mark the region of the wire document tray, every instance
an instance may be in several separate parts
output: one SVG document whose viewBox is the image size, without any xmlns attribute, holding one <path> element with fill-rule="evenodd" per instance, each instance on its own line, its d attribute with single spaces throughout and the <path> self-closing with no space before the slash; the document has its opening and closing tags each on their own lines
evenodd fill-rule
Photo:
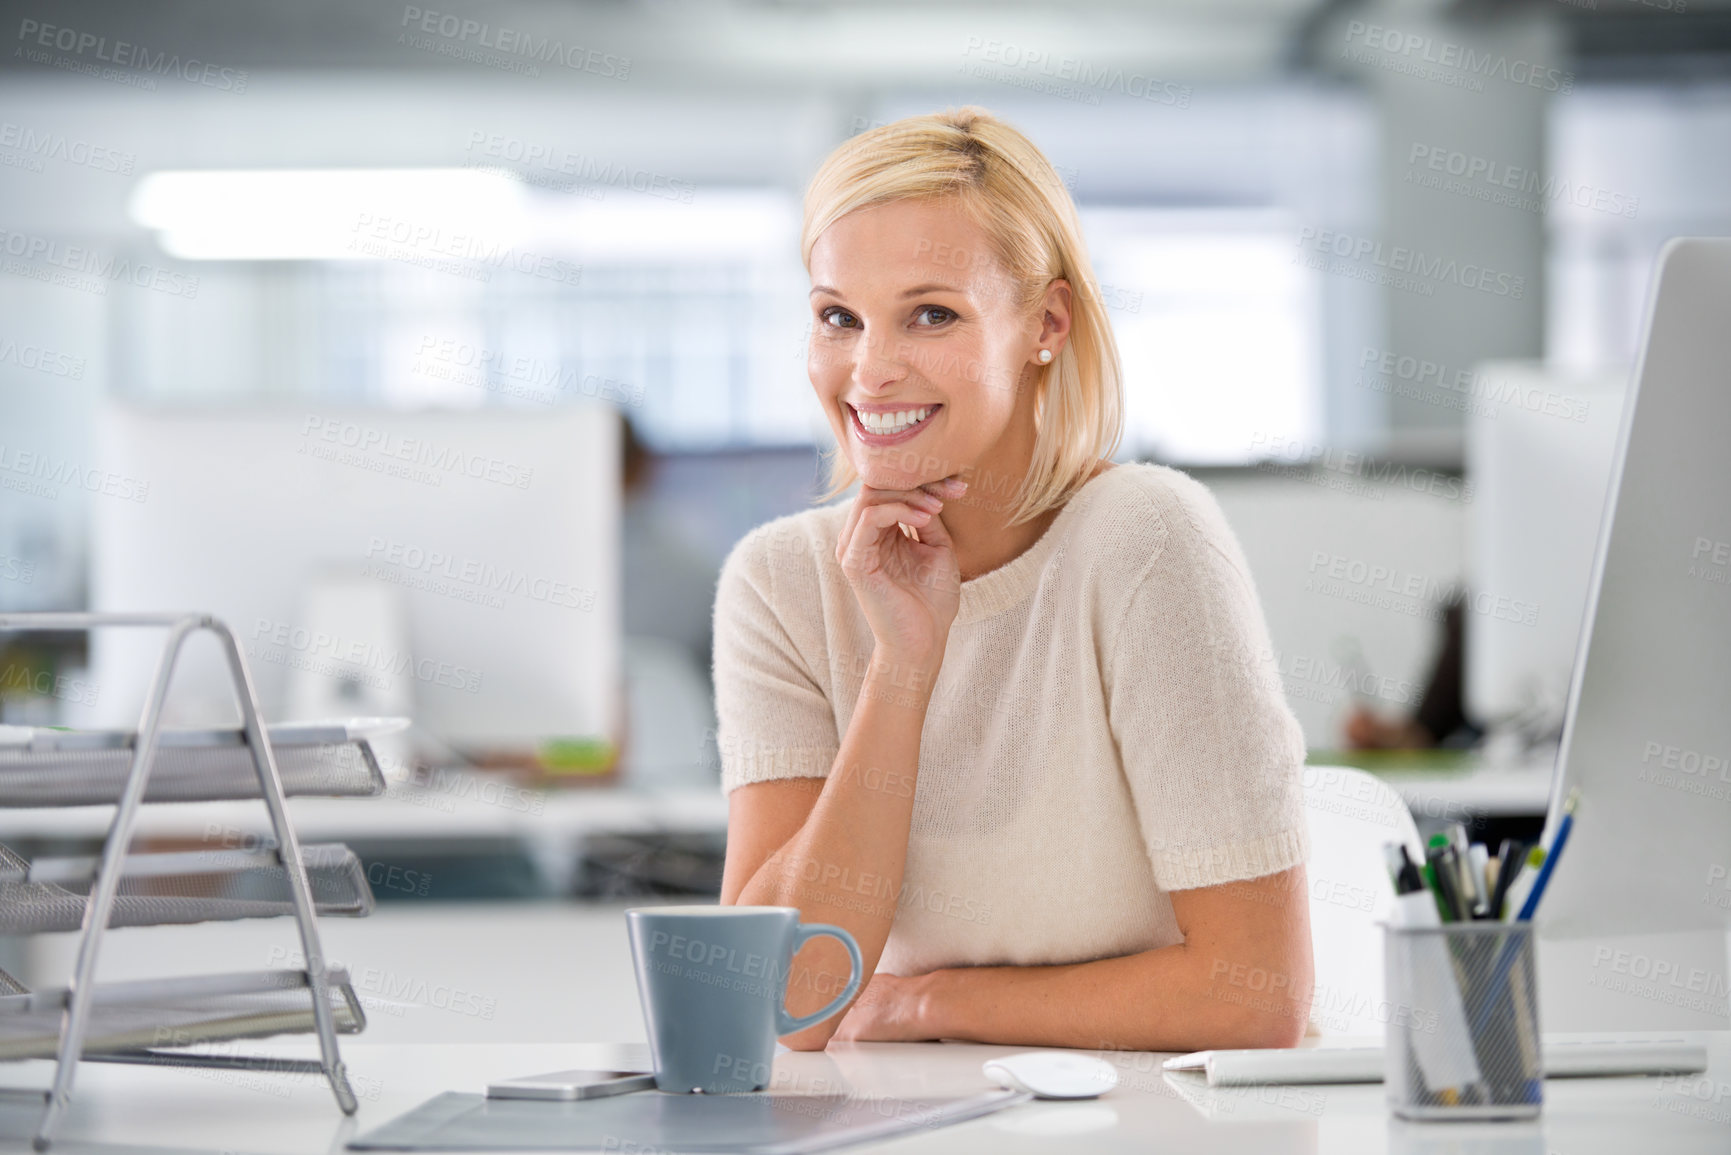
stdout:
<svg viewBox="0 0 1731 1155">
<path fill-rule="evenodd" d="M 125 859 L 109 927 L 179 924 L 294 915 L 293 899 L 287 871 L 275 851 L 232 851 L 132 855 Z M 0 845 L 0 935 L 78 931 L 81 927 L 98 860 L 91 858 L 43 858 L 30 863 Z M 340 843 L 303 846 L 301 855 L 319 914 L 363 918 L 373 910 L 373 897 L 359 858 Z"/>
<path fill-rule="evenodd" d="M 0 806 L 29 807 L 113 804 L 119 800 L 135 758 L 136 734 L 117 731 L 64 731 L 45 728 L 0 727 Z M 296 724 L 266 727 L 285 794 L 292 796 L 369 796 L 383 794 L 387 785 L 369 741 L 402 728 L 400 718 L 352 725 Z M 160 732 L 144 802 L 231 800 L 261 797 L 259 783 L 244 730 L 184 730 Z"/>
<path fill-rule="evenodd" d="M 267 971 L 100 985 L 93 991 L 93 1012 L 83 1048 L 86 1056 L 305 1032 L 313 1030 L 313 1006 L 305 970 Z M 58 1054 L 60 1025 L 68 992 L 56 990 L 0 997 L 0 1060 L 53 1058 Z M 329 1008 L 339 1033 L 358 1033 L 366 1019 L 345 970 L 327 968 Z"/>
<path fill-rule="evenodd" d="M 109 805 L 115 812 L 99 857 L 25 857 L 0 846 L 0 933 L 82 932 L 71 981 L 64 989 L 37 993 L 0 971 L 0 1061 L 48 1058 L 56 1062 L 32 1145 L 47 1149 L 68 1107 L 80 1060 L 256 1070 L 321 1076 L 347 1115 L 359 1107 L 338 1049 L 337 1034 L 362 1031 L 366 1019 L 345 970 L 327 965 L 316 926 L 316 914 L 368 915 L 374 901 L 359 860 L 342 845 L 301 846 L 287 816 L 288 795 L 367 796 L 383 794 L 386 783 L 370 741 L 406 729 L 406 718 L 265 726 L 240 644 L 225 623 L 206 614 L 0 614 L 0 631 L 110 628 L 160 628 L 168 633 L 136 732 L 0 726 L 0 807 L 26 808 Z M 190 923 L 291 914 L 308 968 L 97 985 L 95 977 L 103 935 L 110 927 Z M 260 799 L 270 818 L 271 836 L 261 848 L 154 854 L 129 854 L 140 810 L 146 803 Z M 214 634 L 225 655 L 243 724 L 239 729 L 165 730 L 161 722 L 174 665 L 186 639 L 197 630 Z M 195 1045 L 310 1031 L 319 1037 L 317 1060 L 186 1051 Z"/>
</svg>

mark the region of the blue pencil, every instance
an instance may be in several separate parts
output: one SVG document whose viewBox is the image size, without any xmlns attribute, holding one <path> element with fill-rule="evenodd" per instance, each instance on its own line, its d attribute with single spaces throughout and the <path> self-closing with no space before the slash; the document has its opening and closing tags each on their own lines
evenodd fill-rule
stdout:
<svg viewBox="0 0 1731 1155">
<path fill-rule="evenodd" d="M 1572 789 L 1564 807 L 1564 811 L 1553 844 L 1540 867 L 1533 885 L 1517 917 L 1518 921 L 1530 920 L 1533 916 L 1571 831 L 1574 813 L 1578 798 L 1578 789 Z"/>
</svg>

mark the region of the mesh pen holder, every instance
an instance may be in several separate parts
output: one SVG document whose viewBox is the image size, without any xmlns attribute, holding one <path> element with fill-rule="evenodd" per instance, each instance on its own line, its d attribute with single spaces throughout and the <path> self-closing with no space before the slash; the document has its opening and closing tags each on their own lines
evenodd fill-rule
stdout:
<svg viewBox="0 0 1731 1155">
<path fill-rule="evenodd" d="M 1384 925 L 1385 989 L 1390 1008 L 1385 1030 L 1385 1089 L 1392 1113 L 1406 1118 L 1433 1120 L 1537 1117 L 1542 1107 L 1543 1079 L 1532 924 L 1486 920 L 1422 927 Z"/>
</svg>

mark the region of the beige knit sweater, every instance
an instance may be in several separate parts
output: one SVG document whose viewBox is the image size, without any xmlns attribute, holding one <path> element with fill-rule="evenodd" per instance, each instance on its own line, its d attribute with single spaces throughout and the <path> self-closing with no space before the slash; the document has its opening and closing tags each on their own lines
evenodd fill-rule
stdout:
<svg viewBox="0 0 1731 1155">
<path fill-rule="evenodd" d="M 1128 954 L 1182 941 L 1167 892 L 1271 874 L 1303 862 L 1309 853 L 1299 784 L 1305 744 L 1272 670 L 1268 633 L 1243 554 L 1210 492 L 1182 472 L 1148 464 L 1119 464 L 1095 476 L 1072 498 L 1033 547 L 998 569 L 965 582 L 924 724 L 904 884 L 894 893 L 872 874 L 839 881 L 864 904 L 897 903 L 896 918 L 878 969 L 904 976 L 957 965 L 1054 964 Z M 715 606 L 714 674 L 723 790 L 770 779 L 829 775 L 874 651 L 873 635 L 834 554 L 852 493 L 834 503 L 770 521 L 742 537 L 723 565 Z"/>
</svg>

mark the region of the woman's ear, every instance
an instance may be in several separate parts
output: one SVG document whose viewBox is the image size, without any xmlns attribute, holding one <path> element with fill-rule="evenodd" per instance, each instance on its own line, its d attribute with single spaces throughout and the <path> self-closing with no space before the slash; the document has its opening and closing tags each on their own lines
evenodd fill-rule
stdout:
<svg viewBox="0 0 1731 1155">
<path fill-rule="evenodd" d="M 1072 293 L 1070 283 L 1060 277 L 1049 284 L 1042 307 L 1042 322 L 1039 340 L 1041 344 L 1056 351 L 1060 350 L 1071 330 L 1072 314 Z"/>
</svg>

